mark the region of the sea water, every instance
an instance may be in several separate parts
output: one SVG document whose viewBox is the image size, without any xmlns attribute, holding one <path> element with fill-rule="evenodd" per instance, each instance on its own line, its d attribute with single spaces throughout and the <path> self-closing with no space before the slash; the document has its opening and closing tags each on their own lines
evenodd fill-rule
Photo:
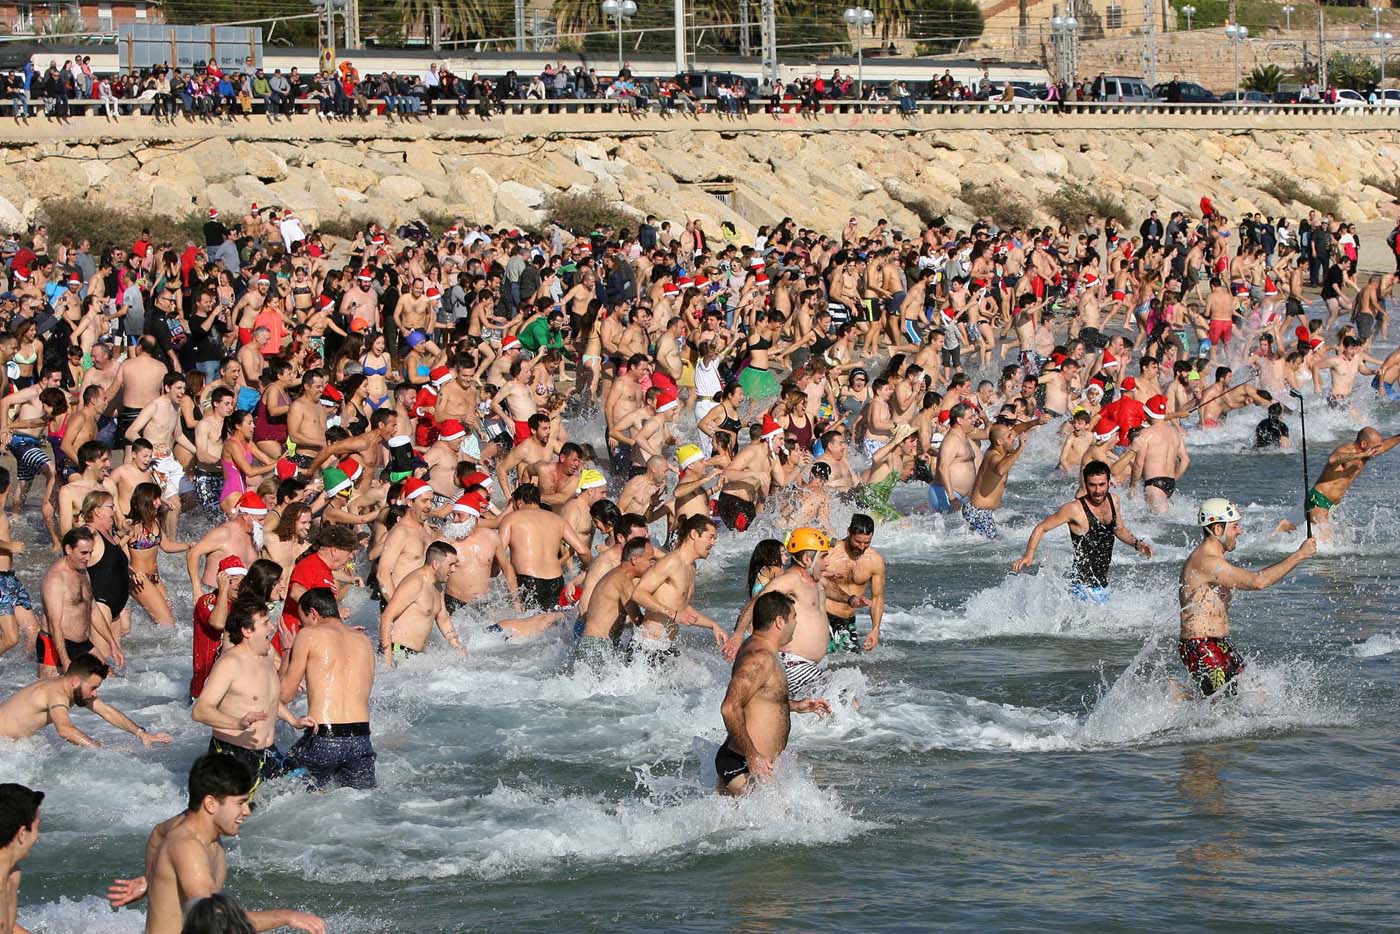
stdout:
<svg viewBox="0 0 1400 934">
<path fill-rule="evenodd" d="M 442 646 L 378 676 L 373 706 L 379 788 L 310 793 L 290 780 L 271 784 L 230 849 L 230 889 L 248 908 L 290 906 L 323 914 L 333 932 L 517 930 L 1144 930 L 1377 930 L 1398 924 L 1400 845 L 1396 684 L 1400 645 L 1396 582 L 1400 452 L 1372 463 L 1337 512 L 1339 536 L 1277 588 L 1236 596 L 1232 632 L 1248 663 L 1238 696 L 1209 703 L 1178 701 L 1176 574 L 1199 537 L 1193 515 L 1200 498 L 1224 494 L 1242 504 L 1245 532 L 1233 560 L 1254 568 L 1284 557 L 1301 536 L 1269 534 L 1280 518 L 1302 518 L 1299 418 L 1289 415 L 1293 452 L 1251 451 L 1255 409 L 1208 436 L 1192 432 L 1192 463 L 1166 516 L 1148 516 L 1141 499 L 1123 500 L 1124 521 L 1155 548 L 1150 560 L 1117 545 L 1110 602 L 1086 606 L 1067 596 L 1068 540 L 1062 529 L 1048 535 L 1033 571 L 1008 573 L 1035 522 L 1074 494 L 1074 481 L 1054 474 L 1057 440 L 1038 432 L 1013 472 L 997 543 L 970 536 L 958 518 L 917 514 L 875 532 L 889 569 L 883 641 L 873 653 L 834 660 L 831 717 L 795 716 L 791 745 L 771 785 L 738 802 L 713 795 L 713 754 L 724 733 L 719 707 L 729 673 L 707 632 L 685 632 L 683 656 L 675 666 L 561 674 L 572 648 L 561 631 L 524 644 L 484 632 L 481 619 L 457 619 L 469 650 L 465 658 Z M 140 910 L 109 911 L 101 895 L 111 878 L 138 875 L 149 828 L 183 808 L 187 767 L 207 746 L 208 730 L 189 720 L 190 594 L 179 556 L 161 555 L 180 627 L 157 632 L 138 608 L 126 667 L 101 693 L 148 728 L 172 732 L 173 746 L 148 750 L 82 711 L 75 720 L 105 745 L 97 751 L 68 746 L 49 733 L 0 747 L 0 778 L 45 790 L 42 839 L 25 865 L 20 920 L 36 932 L 139 932 Z M 698 605 L 728 626 L 742 604 L 744 571 L 760 530 L 722 539 L 699 573 Z M 1331 448 L 1354 435 L 1360 417 L 1389 434 L 1400 428 L 1398 407 L 1359 399 L 1357 414 L 1309 406 L 1310 455 L 1314 478 Z M 0 661 L 0 686 L 7 693 L 33 676 L 30 664 L 14 651 Z M 926 500 L 919 485 L 898 489 L 893 503 L 914 514 Z M 43 562 L 30 552 L 20 572 L 36 596 Z M 374 607 L 354 594 L 355 622 L 375 628 Z"/>
</svg>

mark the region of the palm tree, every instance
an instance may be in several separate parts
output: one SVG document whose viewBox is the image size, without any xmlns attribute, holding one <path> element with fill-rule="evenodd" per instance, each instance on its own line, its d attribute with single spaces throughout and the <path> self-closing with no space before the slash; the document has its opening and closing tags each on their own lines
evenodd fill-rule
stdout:
<svg viewBox="0 0 1400 934">
<path fill-rule="evenodd" d="M 364 17 L 369 21 L 363 29 L 368 34 L 376 31 L 399 32 L 403 37 L 411 36 L 429 37 L 433 6 L 440 7 L 442 39 L 497 38 L 514 35 L 514 15 L 504 13 L 505 7 L 498 3 L 478 3 L 465 0 L 447 0 L 441 4 L 427 0 L 395 0 L 389 10 L 377 17 Z"/>
<path fill-rule="evenodd" d="M 1256 66 L 1246 78 L 1244 83 L 1246 88 L 1270 94 L 1275 93 L 1278 89 L 1283 77 L 1283 73 L 1277 65 L 1271 64 Z"/>
</svg>

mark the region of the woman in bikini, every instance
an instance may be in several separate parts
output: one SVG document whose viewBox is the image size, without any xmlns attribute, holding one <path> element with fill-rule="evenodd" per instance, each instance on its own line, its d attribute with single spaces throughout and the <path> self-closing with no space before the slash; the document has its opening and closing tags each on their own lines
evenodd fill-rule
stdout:
<svg viewBox="0 0 1400 934">
<path fill-rule="evenodd" d="M 337 385 L 344 398 L 339 414 L 340 424 L 353 436 L 364 435 L 368 431 L 370 410 L 367 402 L 368 394 L 367 390 L 368 380 L 363 374 L 353 374 Z"/>
<path fill-rule="evenodd" d="M 372 410 L 376 410 L 391 402 L 387 379 L 390 375 L 392 360 L 386 351 L 386 342 L 383 333 L 377 333 L 371 338 L 369 350 L 360 360 L 361 370 L 367 379 L 367 401 Z"/>
<path fill-rule="evenodd" d="M 307 332 L 307 344 L 319 359 L 318 366 L 324 366 L 327 361 L 326 354 L 326 332 L 329 330 L 343 338 L 348 335 L 336 324 L 331 315 L 334 305 L 331 299 L 325 296 L 318 296 L 315 307 L 306 318 L 305 325 Z"/>
<path fill-rule="evenodd" d="M 43 354 L 43 342 L 37 338 L 37 327 L 32 319 L 19 318 L 12 329 L 18 345 L 16 350 L 9 362 L 9 368 L 11 381 L 16 389 L 28 388 L 36 383 L 39 364 Z"/>
<path fill-rule="evenodd" d="M 293 372 L 291 364 L 280 358 L 272 358 L 264 372 L 264 379 L 268 381 L 253 412 L 251 439 L 263 455 L 274 460 L 283 454 L 288 436 L 287 417 L 291 402 L 288 384 Z"/>
<path fill-rule="evenodd" d="M 220 499 L 222 508 L 226 515 L 233 515 L 239 498 L 247 491 L 254 488 L 258 478 L 275 470 L 278 458 L 266 454 L 253 443 L 253 417 L 248 413 L 236 410 L 224 422 L 222 437 L 224 442 L 221 462 L 224 474 L 224 480 Z"/>
<path fill-rule="evenodd" d="M 602 320 L 598 312 L 598 302 L 590 302 L 589 310 L 578 322 L 574 331 L 575 339 L 582 335 L 582 352 L 580 356 L 578 384 L 582 385 L 586 379 L 589 394 L 596 399 L 602 374 L 602 343 L 601 332 Z"/>
<path fill-rule="evenodd" d="M 161 500 L 161 488 L 155 483 L 140 483 L 133 490 L 128 518 L 130 522 L 127 545 L 132 580 L 140 578 L 140 587 L 133 587 L 133 596 L 158 627 L 174 627 L 175 621 L 168 592 L 160 576 L 157 559 L 157 550 L 173 554 L 187 552 L 192 543 L 168 541 L 161 533 L 161 514 L 166 508 Z"/>
</svg>

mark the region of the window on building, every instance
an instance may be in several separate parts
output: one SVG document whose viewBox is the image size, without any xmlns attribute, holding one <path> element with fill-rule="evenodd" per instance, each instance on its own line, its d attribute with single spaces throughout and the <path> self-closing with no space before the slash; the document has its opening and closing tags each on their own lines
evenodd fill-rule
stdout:
<svg viewBox="0 0 1400 934">
<path fill-rule="evenodd" d="M 110 0 L 100 0 L 97 7 L 98 12 L 99 28 L 105 31 L 110 31 L 113 20 L 112 6 Z"/>
<path fill-rule="evenodd" d="M 1112 30 L 1122 28 L 1123 24 L 1123 8 L 1116 4 L 1107 6 L 1106 15 L 1105 28 Z"/>
<path fill-rule="evenodd" d="M 147 7 L 144 0 L 136 0 L 134 7 L 134 18 L 138 20 L 145 20 L 147 17 Z"/>
<path fill-rule="evenodd" d="M 31 0 L 19 0 L 16 5 L 17 10 L 16 17 L 16 25 L 19 30 L 31 30 L 33 26 L 33 8 Z"/>
</svg>

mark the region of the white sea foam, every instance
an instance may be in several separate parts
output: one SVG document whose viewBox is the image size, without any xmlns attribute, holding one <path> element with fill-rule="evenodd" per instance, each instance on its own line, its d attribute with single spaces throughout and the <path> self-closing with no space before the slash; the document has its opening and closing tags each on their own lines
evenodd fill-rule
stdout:
<svg viewBox="0 0 1400 934">
<path fill-rule="evenodd" d="M 1400 651 L 1400 633 L 1377 633 L 1358 644 L 1352 646 L 1351 650 L 1354 655 L 1361 658 L 1368 658 L 1386 655 Z"/>
</svg>

